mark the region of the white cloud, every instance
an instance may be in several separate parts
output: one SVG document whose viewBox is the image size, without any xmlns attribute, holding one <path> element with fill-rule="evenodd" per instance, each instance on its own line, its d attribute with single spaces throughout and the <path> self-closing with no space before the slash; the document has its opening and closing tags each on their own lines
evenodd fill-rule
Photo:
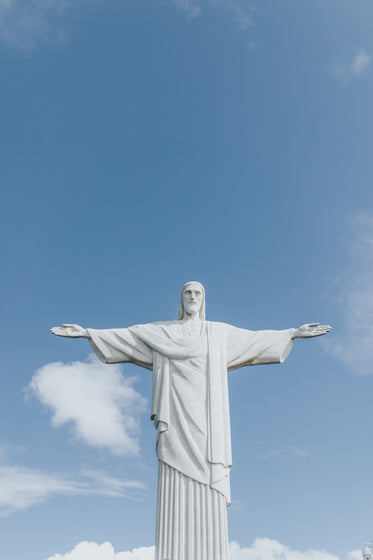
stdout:
<svg viewBox="0 0 373 560">
<path fill-rule="evenodd" d="M 291 549 L 290 547 L 283 545 L 278 541 L 267 538 L 261 538 L 255 540 L 251 547 L 242 547 L 236 542 L 230 542 L 230 560 L 340 560 L 337 556 L 322 550 L 308 550 L 303 552 Z M 88 560 L 126 560 L 154 560 L 154 546 L 137 548 L 131 551 L 121 552 L 115 552 L 113 546 L 108 542 L 101 544 L 102 545 L 92 542 L 81 542 L 70 551 L 65 554 L 57 554 L 45 560 Z"/>
<path fill-rule="evenodd" d="M 241 548 L 237 542 L 230 542 L 230 560 L 339 560 L 339 558 L 335 555 L 322 550 L 308 550 L 304 552 L 292 549 L 275 540 L 267 538 L 257 538 L 254 542 L 252 546 L 248 548 Z"/>
<path fill-rule="evenodd" d="M 373 374 L 373 368 L 373 235 L 373 214 L 365 211 L 359 211 L 354 214 L 350 221 L 348 231 L 350 242 L 346 244 L 347 252 L 346 270 L 335 279 L 335 291 L 334 302 L 338 309 L 342 320 L 342 329 L 340 334 L 336 334 L 328 340 L 323 341 L 324 347 L 333 355 L 342 361 L 354 372 L 360 374 Z"/>
<path fill-rule="evenodd" d="M 123 480 L 117 479 L 99 471 L 86 471 L 75 477 L 44 472 L 39 470 L 17 465 L 0 465 L 0 516 L 6 516 L 14 512 L 27 509 L 32 506 L 46 501 L 59 495 L 96 495 L 137 499 L 135 491 L 144 489 L 144 485 L 140 481 Z"/>
<path fill-rule="evenodd" d="M 136 548 L 131 551 L 121 552 L 115 553 L 113 546 L 109 541 L 102 544 L 98 544 L 94 542 L 83 541 L 75 546 L 71 551 L 64 554 L 56 554 L 53 556 L 48 558 L 47 560 L 126 560 L 154 560 L 154 546 Z"/>
<path fill-rule="evenodd" d="M 72 482 L 52 475 L 23 467 L 17 466 L 2 466 L 0 469 L 0 514 L 3 516 L 18 510 L 24 510 L 35 504 L 46 500 L 56 494 L 69 494 L 79 492 L 79 486 Z"/>
<path fill-rule="evenodd" d="M 362 560 L 362 548 L 354 550 L 350 552 L 349 551 L 348 558 L 351 560 Z"/>
<path fill-rule="evenodd" d="M 356 48 L 354 54 L 352 58 L 348 63 L 339 63 L 334 65 L 334 72 L 336 76 L 346 83 L 348 83 L 352 78 L 357 77 L 361 75 L 367 70 L 370 65 L 371 61 L 371 55 L 363 48 Z"/>
<path fill-rule="evenodd" d="M 112 543 L 106 542 L 101 545 L 93 542 L 82 542 L 77 545 L 69 552 L 65 554 L 57 554 L 47 559 L 48 560 L 85 560 L 89 558 L 89 560 L 154 560 L 154 546 L 137 548 L 130 551 L 115 553 Z"/>
<path fill-rule="evenodd" d="M 139 450 L 138 438 L 140 431 L 140 424 L 139 417 L 145 408 L 146 400 L 132 387 L 137 378 L 123 378 L 120 365 L 109 365 L 101 363 L 98 359 L 92 357 L 86 362 L 78 361 L 66 364 L 59 362 L 47 364 L 38 370 L 27 387 L 27 395 L 34 394 L 42 404 L 52 411 L 52 426 L 57 427 L 67 424 L 71 425 L 75 436 L 90 446 L 109 448 L 112 453 L 119 455 L 135 455 Z"/>
</svg>

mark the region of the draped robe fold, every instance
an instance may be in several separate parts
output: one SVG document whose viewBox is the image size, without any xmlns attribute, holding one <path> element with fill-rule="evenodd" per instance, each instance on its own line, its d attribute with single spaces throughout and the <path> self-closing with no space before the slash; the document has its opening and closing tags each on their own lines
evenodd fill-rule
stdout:
<svg viewBox="0 0 373 560">
<path fill-rule="evenodd" d="M 230 504 L 229 472 L 232 465 L 227 372 L 248 365 L 279 363 L 284 361 L 292 348 L 294 329 L 278 331 L 251 331 L 234 327 L 225 323 L 203 322 L 199 337 L 187 337 L 182 330 L 183 321 L 169 321 L 116 329 L 100 330 L 88 329 L 90 343 L 97 356 L 106 363 L 130 362 L 153 371 L 153 390 L 151 416 L 157 430 L 156 452 L 160 463 L 159 494 L 169 493 L 170 477 L 177 481 L 177 488 L 184 488 L 185 511 L 180 514 L 183 519 L 179 523 L 178 532 L 189 534 L 178 534 L 175 542 L 175 528 L 173 520 L 179 514 L 181 495 L 174 496 L 172 504 L 168 507 L 163 496 L 158 495 L 157 532 L 156 537 L 156 560 L 224 560 L 228 557 L 226 519 L 221 512 L 223 498 L 226 505 Z M 199 504 L 204 503 L 205 512 L 195 511 L 193 515 L 198 517 L 200 526 L 192 543 L 190 527 L 196 527 L 196 519 L 183 520 L 191 513 L 191 506 L 185 493 L 189 481 L 202 487 L 198 490 L 187 490 L 192 493 L 189 501 L 196 499 L 196 492 L 205 496 L 206 492 L 214 493 L 207 499 L 198 498 Z M 214 515 L 218 518 L 212 521 L 210 534 L 202 535 L 208 524 L 202 517 Z M 214 542 L 222 540 L 218 554 Z M 177 502 L 178 512 L 166 510 L 175 507 Z M 199 506 L 194 504 L 193 509 L 198 510 Z M 203 543 L 200 549 L 197 541 Z M 173 536 L 166 534 L 172 530 Z"/>
</svg>

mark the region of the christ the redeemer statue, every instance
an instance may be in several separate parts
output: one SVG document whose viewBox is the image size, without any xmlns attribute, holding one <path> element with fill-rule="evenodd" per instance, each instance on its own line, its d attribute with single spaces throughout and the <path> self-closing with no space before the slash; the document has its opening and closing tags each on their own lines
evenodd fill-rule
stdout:
<svg viewBox="0 0 373 560">
<path fill-rule="evenodd" d="M 106 363 L 130 362 L 153 371 L 153 390 L 151 416 L 157 430 L 156 450 L 159 466 L 155 560 L 228 560 L 228 538 L 226 506 L 230 504 L 230 492 L 231 446 L 227 372 L 244 366 L 284 362 L 289 353 L 295 338 L 308 338 L 325 334 L 332 328 L 314 323 L 279 331 L 272 330 L 252 331 L 205 320 L 205 290 L 199 282 L 189 282 L 182 288 L 178 320 L 138 325 L 127 328 L 97 330 L 68 324 L 50 329 L 52 333 L 59 336 L 87 338 L 98 357 Z"/>
</svg>

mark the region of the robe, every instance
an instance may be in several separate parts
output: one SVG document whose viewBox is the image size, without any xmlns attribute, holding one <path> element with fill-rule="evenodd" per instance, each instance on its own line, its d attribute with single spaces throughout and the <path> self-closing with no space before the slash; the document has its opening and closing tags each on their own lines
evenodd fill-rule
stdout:
<svg viewBox="0 0 373 560">
<path fill-rule="evenodd" d="M 90 343 L 97 356 L 106 363 L 130 362 L 153 371 L 153 388 L 151 416 L 157 430 L 156 452 L 160 465 L 159 475 L 156 541 L 156 560 L 226 560 L 228 556 L 228 539 L 225 506 L 230 504 L 230 492 L 229 475 L 232 464 L 227 372 L 248 365 L 280 363 L 286 359 L 292 347 L 295 329 L 255 331 L 237 328 L 227 324 L 206 321 L 202 323 L 200 336 L 187 337 L 182 329 L 183 322 L 177 320 L 133 326 L 129 328 L 102 330 L 88 329 Z"/>
</svg>

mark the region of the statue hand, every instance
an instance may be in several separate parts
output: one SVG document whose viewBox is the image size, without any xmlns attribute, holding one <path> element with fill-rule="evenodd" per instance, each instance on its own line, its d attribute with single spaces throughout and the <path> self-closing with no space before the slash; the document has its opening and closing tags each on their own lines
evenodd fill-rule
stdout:
<svg viewBox="0 0 373 560">
<path fill-rule="evenodd" d="M 74 324 L 63 324 L 63 327 L 54 327 L 49 330 L 55 335 L 60 336 L 77 338 L 82 337 L 87 338 L 89 337 L 88 333 L 86 329 L 78 325 Z"/>
<path fill-rule="evenodd" d="M 320 336 L 325 334 L 332 330 L 332 327 L 328 325 L 319 325 L 319 323 L 313 323 L 311 324 L 305 324 L 299 327 L 294 333 L 293 338 L 306 338 Z"/>
</svg>

